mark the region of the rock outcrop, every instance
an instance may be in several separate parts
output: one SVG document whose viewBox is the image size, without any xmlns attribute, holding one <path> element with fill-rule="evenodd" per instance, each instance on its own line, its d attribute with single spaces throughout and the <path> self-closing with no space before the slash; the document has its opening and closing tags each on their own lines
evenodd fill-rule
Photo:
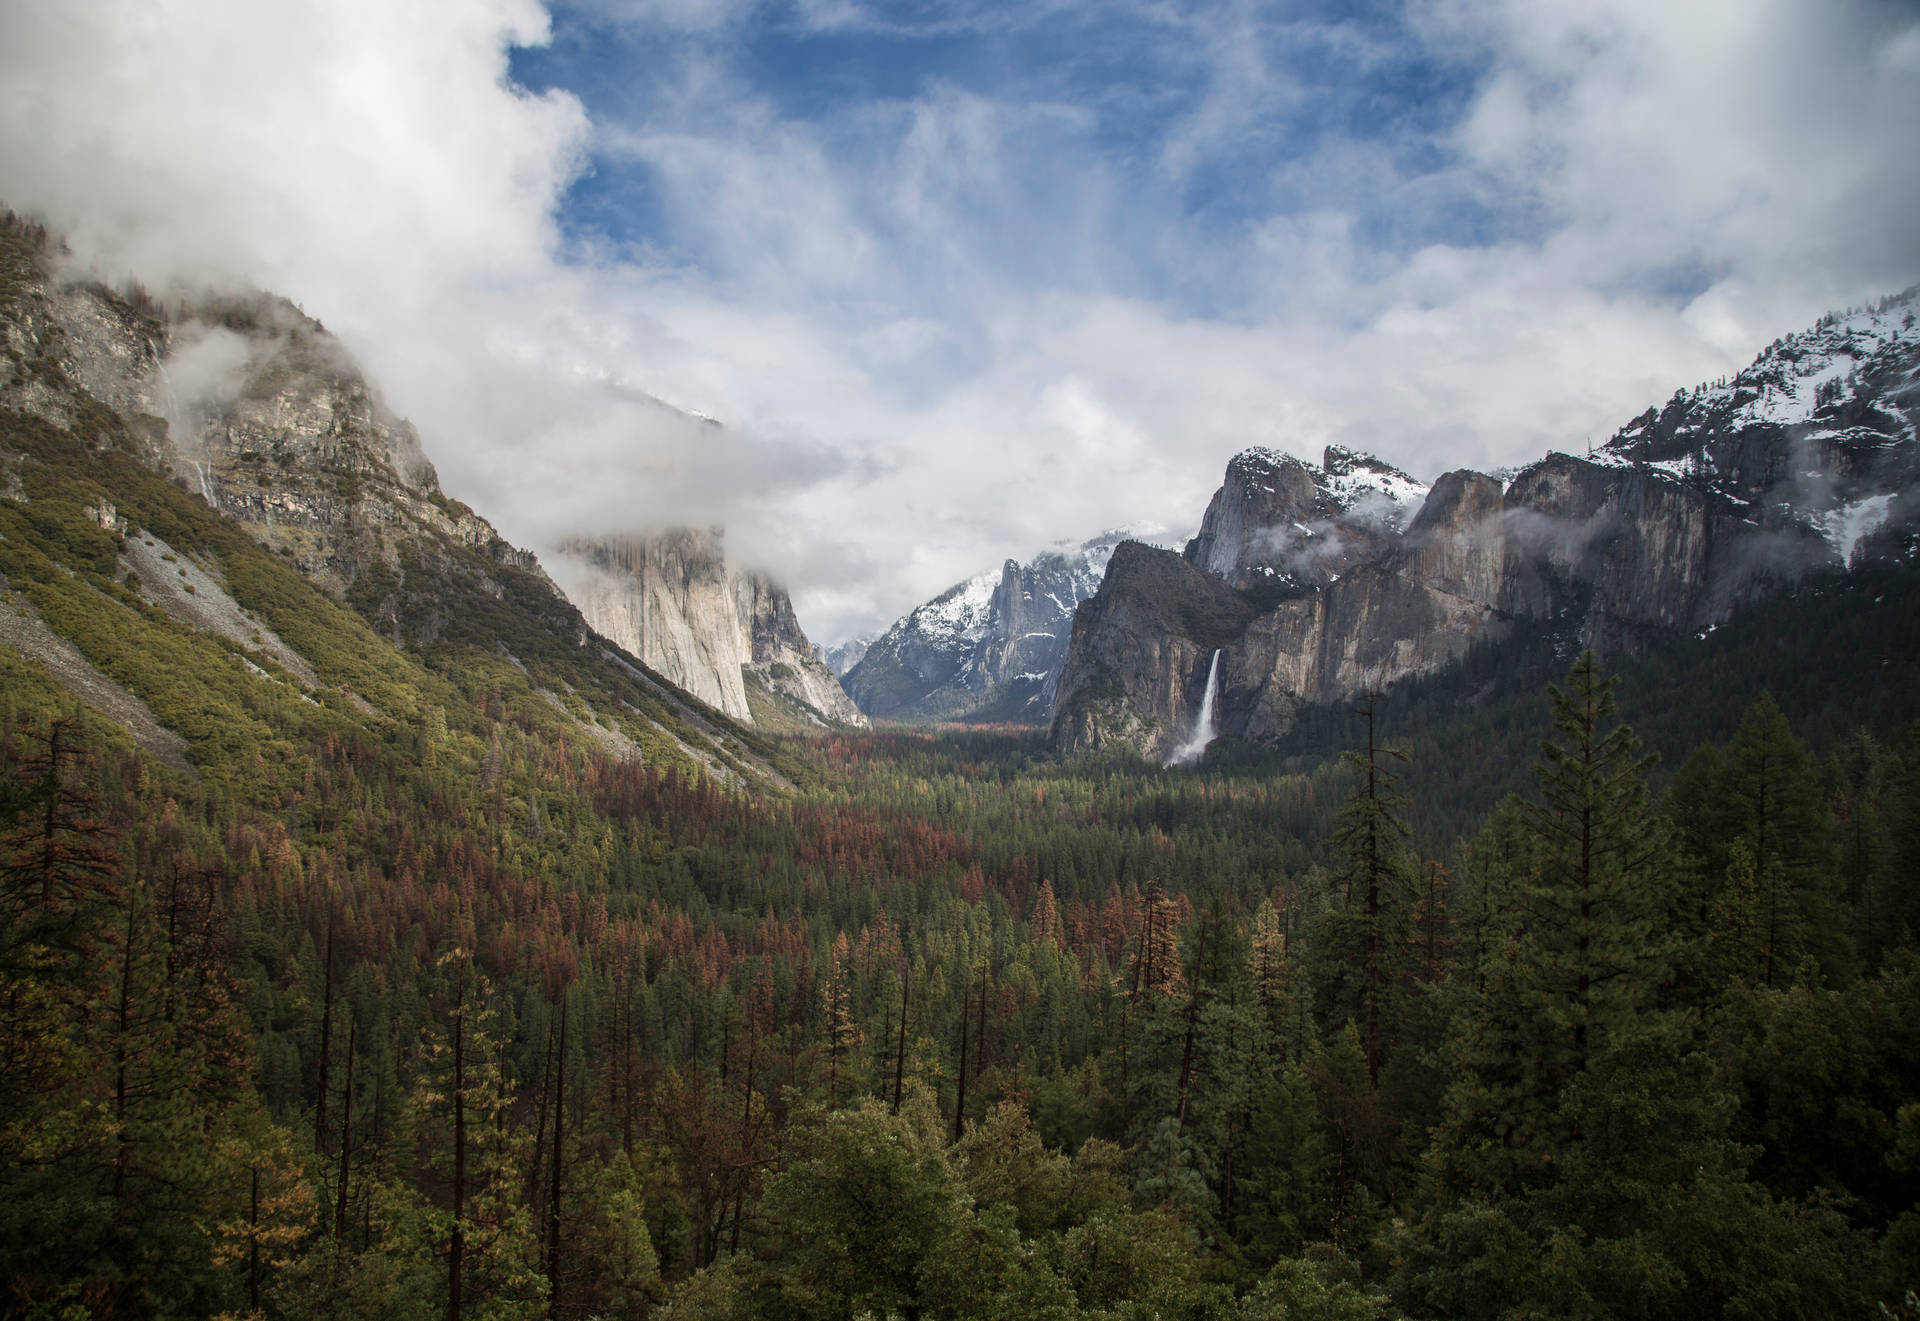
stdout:
<svg viewBox="0 0 1920 1321">
<path fill-rule="evenodd" d="M 1330 703 L 1449 665 L 1479 641 L 1496 641 L 1525 619 L 1607 654 L 1632 654 L 1722 620 L 1743 602 L 1813 572 L 1915 553 L 1920 541 L 1920 298 L 1912 292 L 1779 341 L 1732 381 L 1680 393 L 1663 409 L 1647 411 L 1590 457 L 1551 453 L 1507 482 L 1465 470 L 1443 474 L 1429 489 L 1375 460 L 1330 448 L 1319 470 L 1264 449 L 1235 456 L 1184 559 L 1132 545 L 1116 555 L 1098 594 L 1079 612 L 1059 688 L 1051 736 L 1064 752 L 1126 747 L 1162 758 L 1192 729 L 1215 648 L 1224 650 L 1214 723 L 1221 732 L 1268 743 L 1285 737 L 1303 703 Z"/>
<path fill-rule="evenodd" d="M 1051 719 L 1055 686 L 1063 665 L 1076 607 L 1095 592 L 1123 532 L 1112 532 L 1083 543 L 1047 551 L 1024 563 L 1009 559 L 1000 568 L 960 583 L 911 612 L 867 645 L 843 676 L 846 688 L 860 708 L 872 717 L 908 721 L 955 720 L 1045 724 Z"/>
<path fill-rule="evenodd" d="M 1284 584 L 1326 586 L 1357 565 L 1376 557 L 1402 528 L 1427 494 L 1427 487 L 1381 461 L 1338 446 L 1328 446 L 1317 470 L 1290 455 L 1257 446 L 1234 456 L 1186 554 L 1188 561 L 1239 587 L 1270 579 Z"/>
<path fill-rule="evenodd" d="M 810 642 L 800 626 L 787 591 L 764 574 L 747 572 L 736 576 L 734 586 L 738 618 L 749 639 L 748 671 L 770 692 L 795 705 L 803 718 L 829 725 L 864 727 L 868 722 L 816 647 Z"/>
</svg>

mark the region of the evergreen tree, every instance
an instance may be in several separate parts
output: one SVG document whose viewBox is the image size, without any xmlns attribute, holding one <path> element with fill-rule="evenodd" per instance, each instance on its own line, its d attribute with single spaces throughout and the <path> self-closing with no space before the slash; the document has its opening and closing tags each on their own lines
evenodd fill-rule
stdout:
<svg viewBox="0 0 1920 1321">
<path fill-rule="evenodd" d="M 1364 710 L 1366 734 L 1365 748 L 1344 754 L 1358 781 L 1339 813 L 1331 840 L 1336 860 L 1331 880 L 1335 893 L 1315 942 L 1321 1024 L 1325 1031 L 1336 1034 L 1344 1022 L 1353 1021 L 1360 1035 L 1369 1085 L 1376 1089 L 1396 1028 L 1401 976 L 1407 965 L 1413 901 L 1411 870 L 1406 854 L 1405 802 L 1391 764 L 1408 759 L 1405 751 L 1380 746 L 1375 739 L 1375 704 L 1370 697 Z"/>
<path fill-rule="evenodd" d="M 1851 959 L 1835 876 L 1831 813 L 1812 758 L 1804 743 L 1794 736 L 1770 694 L 1764 693 L 1751 704 L 1726 750 L 1724 796 L 1734 807 L 1733 825 L 1752 850 L 1758 906 L 1749 974 L 1769 988 L 1789 983 L 1803 959 L 1813 959 L 1831 978 L 1845 971 Z"/>
<path fill-rule="evenodd" d="M 1574 666 L 1567 689 L 1550 689 L 1557 739 L 1543 744 L 1539 796 L 1524 812 L 1531 844 L 1514 924 L 1503 943 L 1489 942 L 1477 994 L 1469 999 L 1452 1044 L 1459 1070 L 1431 1156 L 1438 1196 L 1407 1256 L 1402 1288 L 1422 1309 L 1465 1317 L 1532 1315 L 1678 1317 L 1753 1307 L 1757 1298 L 1774 1297 L 1776 1314 L 1818 1315 L 1854 1300 L 1844 1226 L 1833 1215 L 1784 1209 L 1745 1179 L 1744 1154 L 1727 1135 L 1731 1106 L 1691 1011 L 1662 1007 L 1674 942 L 1656 934 L 1674 854 L 1648 807 L 1636 741 L 1624 726 L 1613 725 L 1613 686 L 1589 652 Z"/>
<path fill-rule="evenodd" d="M 1858 954 L 1873 966 L 1899 939 L 1901 885 L 1893 867 L 1893 839 L 1889 828 L 1890 786 L 1902 774 L 1898 760 L 1865 728 L 1851 733 L 1834 756 L 1830 777 L 1837 788 L 1834 809 L 1838 838 L 1839 870 L 1845 901 L 1853 913 L 1853 941 Z"/>
</svg>

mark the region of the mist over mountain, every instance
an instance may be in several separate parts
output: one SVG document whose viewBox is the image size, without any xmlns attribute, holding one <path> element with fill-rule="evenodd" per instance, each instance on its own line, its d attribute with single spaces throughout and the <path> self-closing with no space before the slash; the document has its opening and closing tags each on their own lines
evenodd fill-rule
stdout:
<svg viewBox="0 0 1920 1321">
<path fill-rule="evenodd" d="M 646 535 L 584 539 L 564 543 L 552 555 L 553 569 L 591 626 L 681 686 L 736 719 L 754 724 L 756 707 L 781 699 L 812 726 L 866 724 L 800 626 L 785 590 L 763 574 L 740 570 L 726 560 L 724 529 L 680 529 Z"/>
<path fill-rule="evenodd" d="M 0 1316 L 84 1321 L 1437 1321 L 1920 1318 L 1920 290 L 1854 306 L 1920 277 L 1920 13 L 1913 0 L 1390 0 L 1361 4 L 811 0 L 194 0 L 0 4 L 0 193 L 0 324 Z"/>
<path fill-rule="evenodd" d="M 637 629 L 604 590 L 579 592 L 594 614 L 587 620 L 546 574 L 534 552 L 510 545 L 486 518 L 444 495 L 416 428 L 391 413 L 360 367 L 327 329 L 286 300 L 266 293 L 177 286 L 160 298 L 135 285 L 120 292 L 66 266 L 55 237 L 9 215 L 4 329 L 15 354 L 0 369 L 0 405 L 55 427 L 80 426 L 91 408 L 105 408 L 125 426 L 149 468 L 165 473 L 334 597 L 350 605 L 397 648 L 479 647 L 525 667 L 545 651 L 587 668 L 612 666 L 700 723 L 702 732 L 646 721 L 649 732 L 718 774 L 726 768 L 709 742 L 730 739 L 723 726 L 707 727 L 690 697 L 746 727 L 760 718 L 809 726 L 862 722 L 803 634 L 784 590 L 762 575 L 735 572 L 700 537 L 662 533 L 645 542 L 637 563 L 663 569 L 630 593 L 645 601 Z M 180 617 L 250 640 L 254 630 L 213 579 L 174 591 L 176 551 L 148 535 L 129 540 L 129 571 Z M 635 740 L 585 720 L 582 733 L 639 751 Z M 311 677 L 306 658 L 275 652 L 277 661 Z"/>
</svg>

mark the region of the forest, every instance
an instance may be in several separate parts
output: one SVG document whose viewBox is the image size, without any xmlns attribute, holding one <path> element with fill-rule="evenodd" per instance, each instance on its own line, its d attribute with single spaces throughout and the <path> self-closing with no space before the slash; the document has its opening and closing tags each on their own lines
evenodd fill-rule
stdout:
<svg viewBox="0 0 1920 1321">
<path fill-rule="evenodd" d="M 0 652 L 0 1285 L 15 1316 L 859 1318 L 1914 1317 L 1920 1277 L 1920 887 L 1920 726 L 1798 729 L 1764 691 L 1672 765 L 1648 757 L 1630 726 L 1637 690 L 1583 654 L 1487 733 L 1493 747 L 1531 746 L 1518 767 L 1427 737 L 1397 743 L 1391 700 L 1344 712 L 1342 757 L 1278 761 L 1228 747 L 1198 771 L 1051 758 L 1030 731 L 895 728 L 780 741 L 792 791 L 762 793 L 569 738 L 513 671 L 447 654 L 408 661 L 410 718 L 356 724 L 317 708 L 205 733 L 186 769 L 140 751 L 25 660 Z M 1466 780 L 1441 809 L 1413 801 L 1425 786 Z"/>
<path fill-rule="evenodd" d="M 1547 628 L 1355 705 L 1306 712 L 1286 747 L 1217 742 L 1197 768 L 1052 756 L 1036 730 L 949 727 L 774 735 L 678 700 L 635 665 L 605 663 L 545 581 L 468 546 L 395 549 L 391 583 L 337 600 L 150 461 L 139 428 L 9 341 L 7 365 L 67 411 L 0 414 L 0 1311 L 25 1318 L 1175 1318 L 1920 1318 L 1920 681 L 1920 570 L 1898 563 L 1810 581 L 1606 669 Z M 143 571 L 222 593 L 251 632 L 210 632 L 167 612 Z M 62 684 L 88 669 L 152 725 L 111 722 Z M 448 627 L 404 637 L 380 604 L 434 599 Z M 0 296 L 32 255 L 0 242 Z"/>
</svg>

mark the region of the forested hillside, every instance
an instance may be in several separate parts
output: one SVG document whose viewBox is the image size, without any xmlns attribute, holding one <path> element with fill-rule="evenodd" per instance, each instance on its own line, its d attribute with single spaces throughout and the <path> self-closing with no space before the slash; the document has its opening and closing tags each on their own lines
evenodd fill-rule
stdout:
<svg viewBox="0 0 1920 1321">
<path fill-rule="evenodd" d="M 475 590 L 430 637 L 387 627 L 389 594 L 333 596 L 148 461 L 139 427 L 76 389 L 47 335 L 9 348 L 0 437 L 0 1290 L 9 1314 L 45 1317 L 1725 1317 L 1913 1315 L 1920 1270 L 1919 756 L 1910 571 L 1836 577 L 1608 677 L 1549 632 L 1502 653 L 1530 682 L 1489 689 L 1486 658 L 1307 722 L 1278 754 L 1221 743 L 1198 769 L 1169 772 L 1132 759 L 1058 761 L 1028 732 L 887 730 L 779 739 L 741 728 L 579 634 L 527 570 L 474 563 Z"/>
<path fill-rule="evenodd" d="M 9 653 L 4 677 L 6 1066 L 0 1132 L 5 1284 L 16 1311 L 105 1315 L 1150 1316 L 1850 1315 L 1915 1283 L 1920 996 L 1911 946 L 1920 819 L 1911 733 L 1852 731 L 1818 762 L 1768 698 L 1753 702 L 1732 737 L 1690 756 L 1657 803 L 1606 682 L 1584 662 L 1531 716 L 1546 748 L 1528 794 L 1491 812 L 1465 848 L 1408 834 L 1383 720 L 1374 756 L 1292 772 L 1052 763 L 1029 735 L 850 734 L 790 748 L 812 771 L 790 798 L 755 797 L 570 742 L 478 683 L 415 723 L 227 736 L 171 768 L 73 704 L 39 668 Z"/>
</svg>

